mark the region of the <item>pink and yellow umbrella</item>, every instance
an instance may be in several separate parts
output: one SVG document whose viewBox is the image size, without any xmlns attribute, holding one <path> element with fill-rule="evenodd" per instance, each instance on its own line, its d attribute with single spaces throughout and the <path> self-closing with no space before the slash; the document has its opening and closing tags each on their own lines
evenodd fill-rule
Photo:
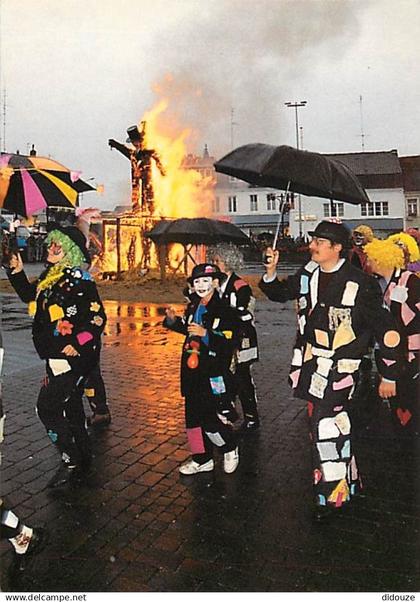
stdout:
<svg viewBox="0 0 420 602">
<path fill-rule="evenodd" d="M 74 172 L 57 162 L 49 158 L 16 154 L 0 153 L 0 207 L 22 216 L 27 217 L 49 206 L 76 207 L 79 193 L 95 190 L 93 186 L 81 180 L 79 172 Z"/>
</svg>

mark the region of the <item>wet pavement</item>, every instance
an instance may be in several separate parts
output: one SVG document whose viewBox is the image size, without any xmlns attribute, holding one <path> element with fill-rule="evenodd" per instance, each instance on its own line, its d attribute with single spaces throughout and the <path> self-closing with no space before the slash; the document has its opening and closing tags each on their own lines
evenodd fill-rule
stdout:
<svg viewBox="0 0 420 602">
<path fill-rule="evenodd" d="M 6 570 L 11 558 L 11 547 L 4 541 L 0 549 L 2 587 L 3 591 L 106 592 L 206 592 L 241 592 L 418 591 L 418 551 L 419 533 L 418 456 L 412 443 L 394 436 L 385 406 L 376 405 L 356 415 L 360 426 L 356 446 L 365 489 L 348 512 L 327 525 L 312 523 L 309 445 L 304 401 L 294 400 L 286 383 L 294 332 L 295 318 L 292 306 L 258 301 L 256 316 L 262 359 L 254 368 L 262 425 L 259 431 L 240 440 L 240 468 L 232 475 L 223 474 L 220 456 L 214 472 L 181 478 L 177 466 L 189 456 L 183 424 L 183 402 L 179 395 L 178 368 L 181 337 L 162 328 L 162 307 L 106 302 L 109 321 L 104 341 L 102 365 L 113 419 L 108 429 L 92 433 L 95 466 L 88 481 L 79 487 L 52 493 L 45 487 L 60 461 L 33 410 L 44 367 L 31 348 L 30 323 L 25 307 L 11 295 L 3 295 L 3 327 L 6 351 L 4 394 L 7 414 L 1 488 L 10 504 L 29 525 L 46 525 L 51 533 L 48 548 L 35 558 L 29 572 L 17 583 L 9 583 Z"/>
</svg>

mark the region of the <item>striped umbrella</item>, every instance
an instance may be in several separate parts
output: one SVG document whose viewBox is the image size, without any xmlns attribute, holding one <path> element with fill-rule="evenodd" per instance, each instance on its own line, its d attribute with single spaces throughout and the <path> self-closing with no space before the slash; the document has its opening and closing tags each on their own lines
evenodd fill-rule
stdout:
<svg viewBox="0 0 420 602">
<path fill-rule="evenodd" d="M 92 186 L 80 179 L 80 173 L 72 171 L 59 163 L 49 158 L 16 154 L 0 153 L 0 207 L 22 216 L 27 217 L 49 206 L 68 207 L 76 207 L 79 193 L 96 189 Z"/>
</svg>

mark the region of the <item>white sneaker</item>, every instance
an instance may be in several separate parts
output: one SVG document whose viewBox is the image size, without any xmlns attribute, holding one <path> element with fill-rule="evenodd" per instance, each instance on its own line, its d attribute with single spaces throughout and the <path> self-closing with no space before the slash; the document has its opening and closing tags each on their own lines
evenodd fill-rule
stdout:
<svg viewBox="0 0 420 602">
<path fill-rule="evenodd" d="M 214 468 L 214 463 L 213 459 L 212 459 L 203 464 L 199 464 L 193 460 L 190 460 L 184 464 L 179 468 L 179 473 L 186 475 L 190 475 L 202 472 L 211 472 Z"/>
<path fill-rule="evenodd" d="M 224 472 L 229 474 L 234 472 L 238 466 L 239 462 L 239 454 L 238 447 L 236 447 L 235 450 L 228 452 L 224 454 Z"/>
</svg>

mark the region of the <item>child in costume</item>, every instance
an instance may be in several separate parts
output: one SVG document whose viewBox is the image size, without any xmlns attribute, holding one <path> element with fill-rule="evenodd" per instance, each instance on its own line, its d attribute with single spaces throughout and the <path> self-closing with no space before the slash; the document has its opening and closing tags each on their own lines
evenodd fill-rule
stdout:
<svg viewBox="0 0 420 602">
<path fill-rule="evenodd" d="M 188 304 L 183 317 L 176 316 L 174 309 L 168 309 L 164 324 L 168 328 L 185 336 L 181 358 L 181 392 L 185 399 L 185 414 L 187 435 L 193 458 L 180 467 L 181 474 L 188 475 L 214 470 L 213 446 L 217 447 L 224 453 L 224 471 L 231 474 L 235 471 L 240 461 L 236 439 L 231 423 L 233 419 L 234 379 L 230 369 L 234 351 L 237 322 L 236 315 L 220 298 L 215 289 L 225 277 L 214 264 L 200 264 L 195 266 L 189 279 L 195 293 Z"/>
</svg>

